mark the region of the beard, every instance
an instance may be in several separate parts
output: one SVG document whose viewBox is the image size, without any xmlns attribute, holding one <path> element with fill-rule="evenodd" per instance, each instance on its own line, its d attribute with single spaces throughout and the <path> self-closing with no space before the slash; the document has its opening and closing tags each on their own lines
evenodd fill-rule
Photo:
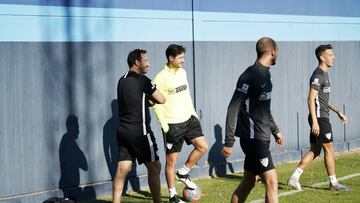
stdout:
<svg viewBox="0 0 360 203">
<path fill-rule="evenodd" d="M 273 58 L 271 62 L 271 65 L 275 65 L 276 63 L 276 58 Z"/>
<path fill-rule="evenodd" d="M 148 68 L 148 66 L 144 67 L 146 66 L 144 66 L 140 67 L 140 69 L 142 74 L 146 74 L 148 71 L 149 66 Z"/>
</svg>

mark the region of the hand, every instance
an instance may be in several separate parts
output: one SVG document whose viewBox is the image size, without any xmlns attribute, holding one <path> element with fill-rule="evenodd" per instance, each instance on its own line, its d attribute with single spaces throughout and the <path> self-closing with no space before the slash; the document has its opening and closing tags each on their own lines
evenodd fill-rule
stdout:
<svg viewBox="0 0 360 203">
<path fill-rule="evenodd" d="M 155 104 L 150 98 L 149 100 L 149 104 L 150 106 L 154 106 Z"/>
<path fill-rule="evenodd" d="M 232 149 L 232 147 L 228 147 L 224 146 L 221 152 L 224 157 L 227 158 L 232 154 L 233 147 Z"/>
<path fill-rule="evenodd" d="M 341 112 L 339 112 L 338 115 L 342 124 L 346 124 L 347 122 L 347 117 Z"/>
<path fill-rule="evenodd" d="M 320 130 L 319 126 L 317 122 L 313 122 L 311 131 L 313 135 L 318 136 L 320 132 Z"/>
<path fill-rule="evenodd" d="M 276 145 L 280 147 L 283 147 L 285 143 L 285 139 L 282 133 L 280 132 L 274 136 L 275 138 Z"/>
</svg>

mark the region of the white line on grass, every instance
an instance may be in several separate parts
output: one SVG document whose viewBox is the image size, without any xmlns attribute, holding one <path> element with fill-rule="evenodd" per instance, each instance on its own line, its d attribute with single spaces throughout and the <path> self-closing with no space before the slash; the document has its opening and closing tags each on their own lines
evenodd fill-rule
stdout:
<svg viewBox="0 0 360 203">
<path fill-rule="evenodd" d="M 353 174 L 352 174 L 338 178 L 339 182 L 340 181 L 348 179 L 355 177 L 360 176 L 360 173 L 355 173 Z M 290 195 L 295 194 L 303 191 L 296 190 L 291 190 L 293 191 L 284 192 L 279 194 L 279 197 L 287 196 Z M 329 184 L 329 182 L 321 182 L 319 183 L 317 183 L 310 186 L 312 187 L 317 187 Z M 257 203 L 264 202 L 264 199 L 260 199 L 252 201 L 249 203 Z M 302 190 L 304 191 L 306 190 Z"/>
</svg>

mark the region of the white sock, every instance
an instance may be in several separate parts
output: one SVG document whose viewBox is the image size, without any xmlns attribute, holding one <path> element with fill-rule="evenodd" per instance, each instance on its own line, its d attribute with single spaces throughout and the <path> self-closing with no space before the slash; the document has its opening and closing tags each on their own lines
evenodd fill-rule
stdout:
<svg viewBox="0 0 360 203">
<path fill-rule="evenodd" d="M 181 175 L 185 175 L 189 173 L 190 169 L 188 168 L 184 165 L 183 167 L 178 170 L 179 174 Z"/>
<path fill-rule="evenodd" d="M 330 181 L 331 185 L 336 185 L 338 182 L 336 176 L 337 175 L 331 175 L 333 176 L 329 176 Z"/>
<path fill-rule="evenodd" d="M 292 175 L 292 177 L 293 177 L 298 180 L 299 180 L 300 177 L 303 172 L 304 171 L 300 168 L 298 166 Z"/>
<path fill-rule="evenodd" d="M 170 198 L 177 194 L 176 189 L 174 188 L 169 188 Z"/>
</svg>

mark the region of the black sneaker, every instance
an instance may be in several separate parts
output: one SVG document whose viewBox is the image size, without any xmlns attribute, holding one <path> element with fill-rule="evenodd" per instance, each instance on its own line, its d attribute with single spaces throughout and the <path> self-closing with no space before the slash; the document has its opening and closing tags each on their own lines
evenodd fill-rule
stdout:
<svg viewBox="0 0 360 203">
<path fill-rule="evenodd" d="M 192 181 L 191 180 L 189 174 L 181 175 L 177 170 L 176 174 L 176 178 L 179 182 L 180 181 L 186 185 L 186 187 L 193 189 L 196 189 L 197 187 L 197 185 Z"/>
<path fill-rule="evenodd" d="M 169 203 L 185 203 L 185 202 L 181 200 L 177 194 L 175 195 L 174 196 L 169 198 Z"/>
</svg>

